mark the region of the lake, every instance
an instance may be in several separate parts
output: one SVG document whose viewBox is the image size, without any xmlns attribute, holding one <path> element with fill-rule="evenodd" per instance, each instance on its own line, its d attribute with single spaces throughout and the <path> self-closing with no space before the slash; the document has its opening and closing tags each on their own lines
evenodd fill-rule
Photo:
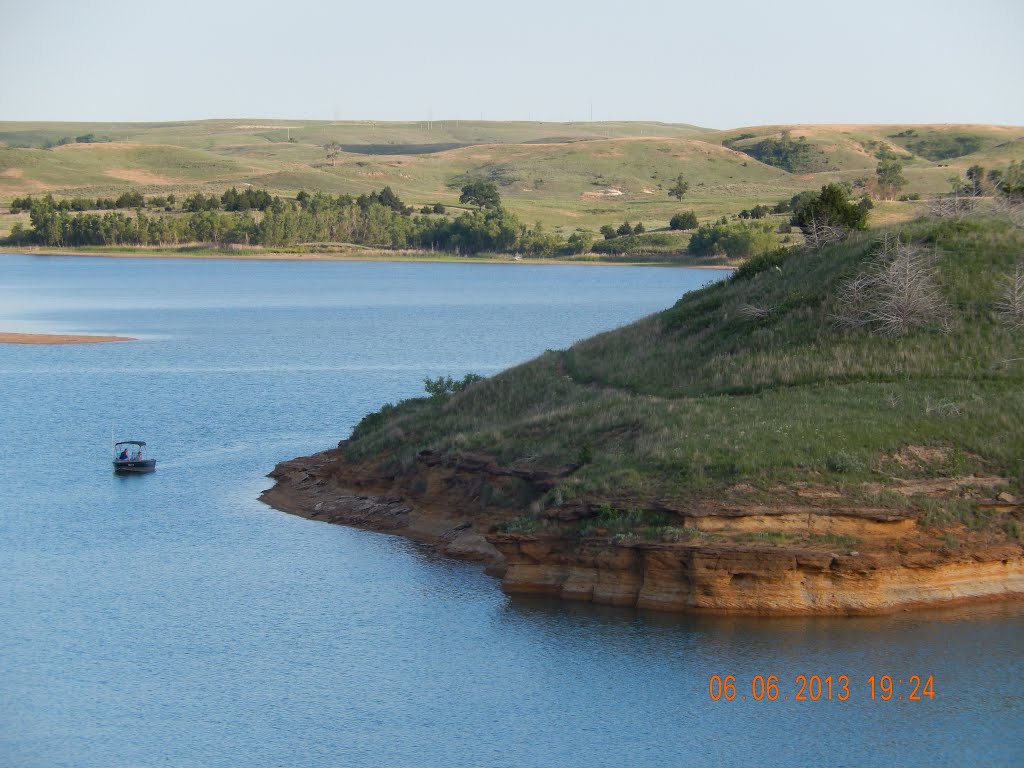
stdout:
<svg viewBox="0 0 1024 768">
<path fill-rule="evenodd" d="M 402 538 L 318 523 L 274 511 L 256 500 L 276 462 L 333 446 L 371 409 L 422 392 L 424 377 L 491 373 L 671 305 L 681 294 L 725 273 L 632 267 L 116 259 L 1 255 L 0 330 L 131 335 L 137 342 L 72 346 L 0 346 L 0 766 L 290 766 L 507 766 L 910 765 L 1020 765 L 1024 760 L 1024 611 L 1019 602 L 871 618 L 764 619 L 666 615 L 505 596 L 477 564 L 446 560 Z M 154 475 L 118 477 L 109 470 L 111 435 L 147 441 L 160 464 Z M 836 696 L 796 702 L 798 675 L 834 678 Z M 712 676 L 735 675 L 736 699 L 713 701 L 708 686 Z M 779 699 L 754 701 L 753 679 L 778 676 Z M 910 702 L 910 675 L 933 679 L 934 696 Z M 893 678 L 893 698 L 871 697 L 869 678 Z M 847 676 L 848 697 L 838 700 L 839 676 Z"/>
</svg>

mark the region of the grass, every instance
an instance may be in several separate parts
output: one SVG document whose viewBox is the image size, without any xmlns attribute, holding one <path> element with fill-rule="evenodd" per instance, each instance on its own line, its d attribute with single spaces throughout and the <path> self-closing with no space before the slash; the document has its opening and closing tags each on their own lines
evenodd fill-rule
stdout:
<svg viewBox="0 0 1024 768">
<path fill-rule="evenodd" d="M 549 352 L 442 401 L 412 400 L 387 410 L 385 417 L 356 430 L 348 451 L 354 459 L 388 453 L 411 458 L 422 447 L 458 455 L 462 451 L 494 455 L 502 464 L 563 466 L 587 459 L 544 503 L 555 505 L 574 498 L 627 499 L 639 511 L 663 500 L 711 496 L 742 482 L 762 489 L 801 481 L 852 489 L 885 479 L 950 476 L 970 471 L 999 474 L 1018 487 L 1024 484 L 1024 363 L 1024 338 L 1002 326 L 992 310 L 997 274 L 1010 269 L 1024 251 L 1024 233 L 992 218 L 958 222 L 917 221 L 903 233 L 935 248 L 942 290 L 954 310 L 947 331 L 924 327 L 901 337 L 882 337 L 863 331 L 841 329 L 832 319 L 839 285 L 871 260 L 879 233 L 871 233 L 820 253 L 791 251 L 772 267 L 688 294 L 671 308 L 626 327 L 581 342 L 567 350 Z M 974 529 L 998 526 L 1000 519 L 979 509 L 970 499 L 903 501 L 935 525 L 962 524 Z M 891 458 L 908 445 L 941 447 L 936 459 L 907 465 Z M 620 527 L 621 513 L 602 527 L 613 531 L 664 526 L 671 521 L 637 520 Z M 766 318 L 751 319 L 738 311 L 744 303 L 773 308 Z"/>
</svg>

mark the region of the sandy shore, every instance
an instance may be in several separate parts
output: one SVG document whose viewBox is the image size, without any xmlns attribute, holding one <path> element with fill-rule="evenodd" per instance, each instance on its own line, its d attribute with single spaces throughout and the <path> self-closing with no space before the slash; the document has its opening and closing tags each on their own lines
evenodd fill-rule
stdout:
<svg viewBox="0 0 1024 768">
<path fill-rule="evenodd" d="M 130 337 L 86 335 L 42 334 L 12 333 L 0 332 L 0 344 L 42 344 L 46 345 L 59 344 L 79 344 L 109 342 L 132 341 L 137 340 Z"/>
</svg>

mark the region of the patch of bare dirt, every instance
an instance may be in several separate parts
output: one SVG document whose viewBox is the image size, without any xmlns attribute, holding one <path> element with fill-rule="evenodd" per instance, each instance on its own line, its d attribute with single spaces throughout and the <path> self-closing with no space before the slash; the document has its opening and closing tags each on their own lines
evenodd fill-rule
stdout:
<svg viewBox="0 0 1024 768">
<path fill-rule="evenodd" d="M 145 185 L 170 185 L 182 183 L 181 180 L 158 174 L 143 169 L 121 168 L 112 168 L 104 171 L 105 175 L 121 180 L 136 184 Z"/>
<path fill-rule="evenodd" d="M 581 198 L 586 199 L 599 199 L 624 195 L 625 193 L 621 190 L 613 188 L 585 192 L 581 194 Z"/>
<path fill-rule="evenodd" d="M 906 479 L 893 480 L 886 484 L 869 483 L 865 485 L 865 490 L 876 494 L 887 490 L 907 497 L 922 496 L 933 498 L 947 498 L 969 496 L 976 498 L 983 498 L 992 494 L 993 489 L 1009 485 L 1007 478 L 982 476 L 963 476 L 947 478 Z"/>
<path fill-rule="evenodd" d="M 944 463 L 948 458 L 949 448 L 907 445 L 891 457 L 902 466 L 909 469 L 919 468 L 926 465 Z"/>
</svg>

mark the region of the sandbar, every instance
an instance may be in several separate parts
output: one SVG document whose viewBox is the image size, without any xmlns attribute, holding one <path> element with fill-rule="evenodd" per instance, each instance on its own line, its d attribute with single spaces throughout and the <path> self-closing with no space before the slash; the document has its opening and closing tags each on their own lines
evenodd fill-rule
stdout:
<svg viewBox="0 0 1024 768">
<path fill-rule="evenodd" d="M 48 334 L 0 332 L 0 344 L 40 344 L 44 345 L 63 344 L 78 344 L 130 341 L 137 340 L 131 337 L 70 334 Z"/>
</svg>

